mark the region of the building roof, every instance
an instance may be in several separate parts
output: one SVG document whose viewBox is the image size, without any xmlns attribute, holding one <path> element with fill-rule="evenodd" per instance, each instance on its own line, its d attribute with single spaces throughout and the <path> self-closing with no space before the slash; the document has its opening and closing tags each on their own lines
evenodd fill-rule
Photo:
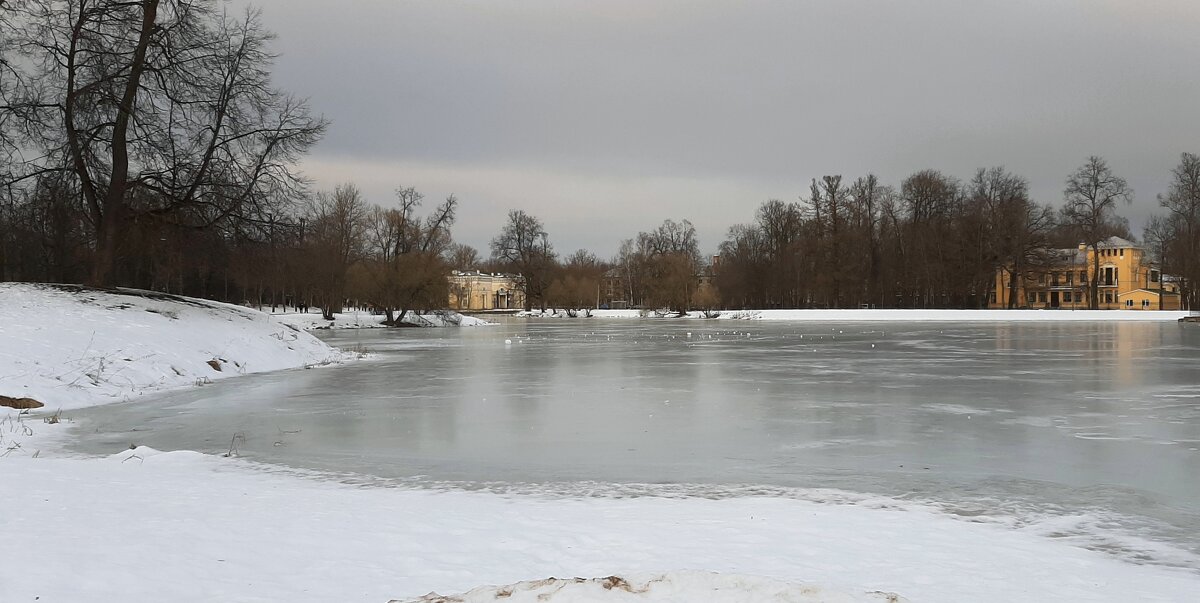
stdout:
<svg viewBox="0 0 1200 603">
<path fill-rule="evenodd" d="M 1057 249 L 1051 250 L 1055 263 L 1059 265 L 1071 264 L 1074 265 L 1086 265 L 1087 261 L 1087 255 L 1086 251 L 1081 251 L 1075 248 L 1069 248 L 1067 249 Z"/>
<path fill-rule="evenodd" d="M 1133 248 L 1142 249 L 1142 247 L 1131 241 L 1116 236 L 1112 236 L 1096 244 L 1099 249 L 1124 248 Z"/>
<path fill-rule="evenodd" d="M 1088 253 L 1087 249 L 1071 248 L 1064 248 L 1062 249 L 1052 249 L 1050 252 L 1056 264 L 1060 266 L 1068 264 L 1077 265 L 1087 265 Z M 1112 236 L 1098 243 L 1097 246 L 1100 249 L 1111 249 L 1128 248 L 1143 249 L 1142 247 L 1128 240 L 1116 236 Z"/>
<path fill-rule="evenodd" d="M 489 273 L 476 270 L 467 271 L 451 270 L 451 278 L 477 278 L 510 279 L 517 279 L 521 278 L 521 274 L 501 273 Z"/>
</svg>

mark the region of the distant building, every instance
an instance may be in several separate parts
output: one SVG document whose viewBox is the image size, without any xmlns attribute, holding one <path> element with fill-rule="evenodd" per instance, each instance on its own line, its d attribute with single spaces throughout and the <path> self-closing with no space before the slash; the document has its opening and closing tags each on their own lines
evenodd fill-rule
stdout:
<svg viewBox="0 0 1200 603">
<path fill-rule="evenodd" d="M 1100 268 L 1098 295 L 1100 309 L 1156 310 L 1178 310 L 1180 306 L 1179 288 L 1171 278 L 1161 274 L 1157 265 L 1151 261 L 1145 249 L 1127 240 L 1113 236 L 1098 245 Z M 1093 254 L 1090 248 L 1082 244 L 1078 248 L 1051 250 L 1048 265 L 1025 271 L 1023 278 L 1018 278 L 1013 308 L 1088 309 L 1089 284 L 1093 268 Z M 1008 308 L 1011 294 L 1011 266 L 997 271 L 989 301 L 989 308 Z"/>
<path fill-rule="evenodd" d="M 703 287 L 713 285 L 716 277 L 720 269 L 721 261 L 719 254 L 715 254 L 710 257 L 709 265 L 701 267 L 700 272 L 696 275 L 699 286 Z"/>
<path fill-rule="evenodd" d="M 525 296 L 521 288 L 521 276 L 512 274 L 486 273 L 475 271 L 452 271 L 449 277 L 449 309 L 461 311 L 476 311 L 520 309 L 524 306 Z"/>
<path fill-rule="evenodd" d="M 631 294 L 625 272 L 623 267 L 607 270 L 601 277 L 601 286 L 600 307 L 607 309 L 626 309 L 632 307 Z"/>
</svg>

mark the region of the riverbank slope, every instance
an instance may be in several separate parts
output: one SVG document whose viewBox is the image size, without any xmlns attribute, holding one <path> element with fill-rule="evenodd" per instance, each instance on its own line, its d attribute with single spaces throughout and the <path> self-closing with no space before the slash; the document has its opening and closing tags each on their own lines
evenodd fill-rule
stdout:
<svg viewBox="0 0 1200 603">
<path fill-rule="evenodd" d="M 279 321 L 266 314 L 243 307 L 211 301 L 137 290 L 98 290 L 70 285 L 0 283 L 0 396 L 38 401 L 46 410 L 67 410 L 126 400 L 149 393 L 198 385 L 242 374 L 326 365 L 347 359 L 347 353 L 332 348 L 304 330 Z"/>
</svg>

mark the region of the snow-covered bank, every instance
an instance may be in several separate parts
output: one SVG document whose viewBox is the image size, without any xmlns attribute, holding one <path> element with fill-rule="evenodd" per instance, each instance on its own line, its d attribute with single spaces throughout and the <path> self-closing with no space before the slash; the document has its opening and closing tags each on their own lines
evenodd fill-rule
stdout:
<svg viewBox="0 0 1200 603">
<path fill-rule="evenodd" d="M 119 401 L 150 392 L 202 384 L 235 375 L 341 362 L 346 356 L 311 335 L 254 310 L 211 301 L 145 292 L 109 292 L 70 286 L 0 283 L 0 395 L 16 398 L 31 398 L 44 404 L 46 410 L 71 409 Z"/>
<path fill-rule="evenodd" d="M 327 320 L 318 312 L 296 313 L 277 313 L 271 315 L 276 321 L 307 330 L 340 329 L 389 328 L 383 324 L 383 316 L 364 311 L 349 311 L 335 314 L 333 321 Z M 410 313 L 405 316 L 404 323 L 416 327 L 447 327 L 454 326 L 469 327 L 490 325 L 494 323 L 474 317 L 464 315 L 451 311 L 437 313 L 423 314 Z"/>
<path fill-rule="evenodd" d="M 211 601 L 372 602 L 415 599 L 429 592 L 450 593 L 547 577 L 631 576 L 691 569 L 821 585 L 831 593 L 895 592 L 915 602 L 1088 601 L 1188 601 L 1200 590 L 1200 576 L 1190 571 L 1126 562 L 1024 529 L 966 521 L 891 499 L 844 504 L 769 497 L 699 498 L 567 498 L 346 485 L 329 480 L 304 478 L 241 461 L 189 452 L 160 453 L 142 448 L 99 459 L 0 458 L 0 486 L 9 514 L 0 542 L 0 558 L 14 560 L 0 575 L 0 601 L 102 601 L 190 603 Z M 623 600 L 707 601 L 707 596 Z"/>
<path fill-rule="evenodd" d="M 723 320 L 805 321 L 814 322 L 1016 322 L 1042 321 L 1176 321 L 1190 314 L 1185 311 L 1082 310 L 922 310 L 900 309 L 835 309 L 831 310 L 730 310 L 714 312 L 712 318 Z M 590 316 L 598 318 L 673 318 L 706 319 L 704 312 L 691 312 L 683 316 L 636 310 L 590 310 Z M 518 314 L 523 317 L 569 317 L 565 311 L 535 312 Z"/>
</svg>

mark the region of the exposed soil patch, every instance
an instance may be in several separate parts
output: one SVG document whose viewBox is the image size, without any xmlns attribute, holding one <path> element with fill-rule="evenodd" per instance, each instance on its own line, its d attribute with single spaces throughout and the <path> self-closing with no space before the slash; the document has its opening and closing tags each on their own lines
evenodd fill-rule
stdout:
<svg viewBox="0 0 1200 603">
<path fill-rule="evenodd" d="M 16 398 L 0 395 L 0 407 L 6 407 L 20 410 L 42 408 L 44 404 L 31 398 Z"/>
</svg>

